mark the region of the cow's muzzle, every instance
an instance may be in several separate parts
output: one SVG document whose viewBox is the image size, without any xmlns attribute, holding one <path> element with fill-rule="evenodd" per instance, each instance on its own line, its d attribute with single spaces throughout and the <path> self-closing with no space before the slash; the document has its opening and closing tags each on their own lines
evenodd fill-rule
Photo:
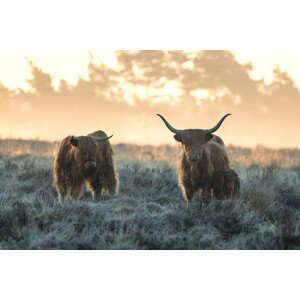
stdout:
<svg viewBox="0 0 300 300">
<path fill-rule="evenodd" d="M 96 168 L 96 162 L 94 161 L 88 161 L 84 163 L 84 168 L 87 169 L 92 169 Z"/>
<path fill-rule="evenodd" d="M 189 155 L 188 158 L 189 160 L 194 162 L 199 160 L 199 156 L 197 155 Z"/>
</svg>

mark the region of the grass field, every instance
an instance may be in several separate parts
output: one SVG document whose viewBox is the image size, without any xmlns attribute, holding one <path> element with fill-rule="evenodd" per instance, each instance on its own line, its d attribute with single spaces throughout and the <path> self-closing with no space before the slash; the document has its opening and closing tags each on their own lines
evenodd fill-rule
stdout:
<svg viewBox="0 0 300 300">
<path fill-rule="evenodd" d="M 229 146 L 228 150 L 232 166 L 241 177 L 241 199 L 212 200 L 207 203 L 195 198 L 188 207 L 184 203 L 177 182 L 176 159 L 180 150 L 177 146 L 141 146 L 125 144 L 118 144 L 113 147 L 117 155 L 115 160 L 120 182 L 119 195 L 112 197 L 105 196 L 101 202 L 93 202 L 89 193 L 85 193 L 81 201 L 60 203 L 52 186 L 52 177 L 53 155 L 58 144 L 38 141 L 0 140 L 0 249 L 7 249 L 300 249 L 300 150 L 292 149 L 273 150 L 262 147 L 251 149 Z"/>
</svg>

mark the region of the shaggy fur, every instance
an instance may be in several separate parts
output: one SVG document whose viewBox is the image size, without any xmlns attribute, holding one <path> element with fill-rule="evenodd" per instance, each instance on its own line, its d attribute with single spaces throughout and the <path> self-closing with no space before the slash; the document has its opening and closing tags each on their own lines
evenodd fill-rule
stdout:
<svg viewBox="0 0 300 300">
<path fill-rule="evenodd" d="M 229 198 L 235 198 L 239 197 L 240 187 L 240 181 L 238 176 L 236 172 L 232 169 L 225 171 L 219 170 L 213 174 L 213 195 L 220 199 Z"/>
<path fill-rule="evenodd" d="M 54 163 L 54 178 L 53 185 L 57 190 L 60 199 L 65 200 L 69 198 L 74 199 L 78 199 L 81 197 L 85 183 L 90 190 L 94 199 L 100 199 L 102 192 L 105 191 L 111 194 L 115 194 L 117 191 L 117 176 L 114 168 L 113 157 L 114 154 L 109 140 L 99 142 L 88 136 L 84 136 L 80 137 L 77 146 L 73 146 L 70 141 L 72 136 L 68 136 L 61 142 Z M 106 136 L 105 132 L 99 130 L 91 134 L 93 136 L 102 138 Z"/>
<path fill-rule="evenodd" d="M 174 138 L 182 144 L 182 151 L 179 157 L 178 164 L 178 174 L 179 184 L 183 193 L 183 195 L 187 203 L 192 199 L 194 195 L 200 193 L 205 197 L 211 197 L 211 190 L 213 186 L 213 174 L 220 170 L 225 171 L 229 170 L 229 162 L 224 143 L 220 137 L 210 134 L 206 134 L 203 130 L 197 129 L 192 130 L 186 130 L 179 134 L 175 134 Z"/>
</svg>

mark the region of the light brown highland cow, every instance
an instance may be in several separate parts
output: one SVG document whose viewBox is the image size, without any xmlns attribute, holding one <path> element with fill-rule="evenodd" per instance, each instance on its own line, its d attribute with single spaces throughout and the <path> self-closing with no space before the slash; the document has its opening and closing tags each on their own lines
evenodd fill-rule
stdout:
<svg viewBox="0 0 300 300">
<path fill-rule="evenodd" d="M 182 130 L 176 129 L 169 124 L 164 117 L 158 114 L 170 131 L 175 133 L 174 137 L 176 141 L 180 142 L 182 146 L 182 151 L 178 160 L 178 176 L 179 184 L 182 190 L 185 199 L 187 203 L 192 199 L 194 195 L 200 193 L 205 197 L 210 197 L 213 184 L 213 174 L 219 170 L 224 171 L 230 170 L 228 156 L 224 144 L 221 138 L 212 134 L 219 129 L 225 118 L 231 114 L 225 115 L 213 128 L 204 130 L 202 129 L 192 129 Z"/>
<path fill-rule="evenodd" d="M 117 193 L 117 184 L 118 186 L 117 176 L 114 168 L 113 157 L 114 153 L 110 143 L 107 136 L 103 131 L 100 130 L 86 136 L 75 137 L 71 136 L 66 137 L 61 143 L 58 150 L 54 163 L 54 178 L 53 185 L 56 189 L 59 195 L 59 199 L 63 200 L 72 199 L 79 199 L 81 196 L 86 183 L 91 192 L 94 199 L 100 199 L 101 195 L 103 191 L 113 194 Z"/>
</svg>

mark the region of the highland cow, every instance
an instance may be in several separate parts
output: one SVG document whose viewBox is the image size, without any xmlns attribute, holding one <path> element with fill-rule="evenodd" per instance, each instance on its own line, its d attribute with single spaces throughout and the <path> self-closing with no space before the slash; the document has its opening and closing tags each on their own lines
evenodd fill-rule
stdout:
<svg viewBox="0 0 300 300">
<path fill-rule="evenodd" d="M 213 175 L 213 188 L 212 186 L 214 196 L 220 199 L 229 198 L 239 198 L 240 184 L 239 178 L 236 172 L 232 169 L 229 170 L 225 171 L 220 170 L 215 172 Z"/>
<path fill-rule="evenodd" d="M 90 190 L 94 199 L 100 199 L 102 192 L 106 192 L 110 194 L 115 194 L 117 191 L 117 176 L 114 168 L 113 157 L 114 153 L 108 139 L 113 136 L 108 137 L 104 132 L 100 130 L 86 136 L 75 137 L 71 136 L 66 137 L 61 143 L 58 150 L 54 163 L 54 178 L 53 185 L 56 189 L 59 195 L 59 200 L 78 199 L 81 197 L 85 185 L 85 183 Z"/>
<path fill-rule="evenodd" d="M 188 203 L 196 194 L 201 193 L 203 197 L 208 198 L 210 197 L 213 184 L 213 175 L 215 172 L 220 170 L 225 171 L 229 170 L 229 161 L 225 146 L 221 138 L 212 134 L 219 129 L 226 117 L 231 114 L 226 114 L 213 128 L 204 130 L 202 129 L 192 129 L 182 130 L 176 129 L 169 124 L 163 116 L 157 114 L 163 121 L 167 127 L 171 132 L 175 133 L 174 137 L 176 141 L 180 142 L 182 146 L 182 151 L 178 160 L 178 178 L 181 189 L 186 202 Z"/>
</svg>

